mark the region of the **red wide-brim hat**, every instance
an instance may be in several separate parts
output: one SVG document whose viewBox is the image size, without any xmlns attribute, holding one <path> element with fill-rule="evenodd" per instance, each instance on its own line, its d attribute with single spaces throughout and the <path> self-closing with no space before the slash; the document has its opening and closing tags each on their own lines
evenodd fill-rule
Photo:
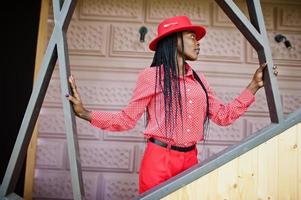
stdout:
<svg viewBox="0 0 301 200">
<path fill-rule="evenodd" d="M 158 25 L 157 32 L 157 36 L 150 42 L 149 46 L 150 50 L 155 51 L 156 49 L 157 43 L 163 38 L 171 34 L 176 32 L 187 31 L 191 31 L 195 33 L 196 35 L 196 39 L 199 40 L 205 36 L 206 32 L 206 31 L 205 27 L 198 25 L 193 25 L 190 20 L 187 16 L 174 16 L 176 17 L 169 18 L 163 21 Z"/>
</svg>

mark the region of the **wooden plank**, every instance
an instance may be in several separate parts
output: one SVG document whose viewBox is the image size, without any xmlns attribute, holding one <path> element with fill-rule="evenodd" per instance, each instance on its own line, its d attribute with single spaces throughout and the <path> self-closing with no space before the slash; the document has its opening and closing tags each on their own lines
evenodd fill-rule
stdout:
<svg viewBox="0 0 301 200">
<path fill-rule="evenodd" d="M 297 179 L 298 175 L 297 144 L 297 126 L 294 126 L 287 130 L 278 137 L 279 149 L 278 147 L 279 164 L 279 168 L 278 191 L 278 195 L 279 199 L 284 200 L 298 199 L 297 196 L 297 184 L 298 186 Z"/>
<path fill-rule="evenodd" d="M 257 195 L 258 199 L 278 199 L 278 137 L 274 137 L 268 141 L 258 147 L 258 174 Z"/>
<path fill-rule="evenodd" d="M 211 172 L 200 179 L 193 182 L 187 186 L 187 190 L 189 193 L 189 199 L 218 199 L 218 193 L 215 191 L 217 191 L 218 171 L 216 170 L 212 172 Z"/>
<path fill-rule="evenodd" d="M 218 176 L 217 193 L 219 193 L 221 199 L 226 200 L 239 199 L 238 182 L 238 160 L 237 158 L 231 161 L 232 162 L 227 163 L 218 169 Z"/>
<path fill-rule="evenodd" d="M 217 200 L 218 198 L 217 187 L 218 171 L 216 170 L 212 172 L 195 181 L 184 187 L 165 197 L 161 199 L 164 200 L 182 200 L 201 199 L 212 199 Z"/>
<path fill-rule="evenodd" d="M 43 0 L 41 3 L 40 17 L 39 24 L 38 36 L 36 52 L 35 68 L 34 75 L 34 82 L 36 80 L 44 54 L 46 48 L 48 32 L 47 33 L 48 28 L 48 24 L 47 24 L 49 12 L 49 7 L 50 3 L 49 0 Z M 35 163 L 36 157 L 36 150 L 38 135 L 38 128 L 37 126 L 38 122 L 37 122 L 33 132 L 32 136 L 27 152 L 26 169 L 25 176 L 24 195 L 24 199 L 32 199 L 32 197 L 34 182 Z"/>
<path fill-rule="evenodd" d="M 177 197 L 179 197 L 181 192 L 183 188 L 181 188 L 181 189 L 176 191 L 161 199 L 162 200 L 178 200 L 179 198 Z"/>
<path fill-rule="evenodd" d="M 208 175 L 208 180 L 205 179 L 203 182 L 203 186 L 198 187 L 198 194 L 199 194 L 196 199 L 220 199 L 220 195 L 215 191 L 217 191 L 218 179 L 218 171 L 216 170 L 214 171 L 213 171 L 209 174 Z"/>
<path fill-rule="evenodd" d="M 164 198 L 164 200 L 188 200 L 195 199 L 218 200 L 243 199 L 282 199 L 280 200 L 299 199 L 301 192 L 301 147 L 301 133 L 301 124 L 298 124 L 266 142 L 215 170 Z"/>
<path fill-rule="evenodd" d="M 239 195 L 239 199 L 256 199 L 257 184 L 258 178 L 258 169 L 257 171 L 258 163 L 258 152 L 257 148 L 256 148 L 249 151 L 238 158 L 238 184 Z"/>
</svg>

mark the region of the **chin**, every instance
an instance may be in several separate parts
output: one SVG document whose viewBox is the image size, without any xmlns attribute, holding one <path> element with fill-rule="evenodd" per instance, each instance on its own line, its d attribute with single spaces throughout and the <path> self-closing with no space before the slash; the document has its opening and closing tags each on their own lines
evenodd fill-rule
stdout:
<svg viewBox="0 0 301 200">
<path fill-rule="evenodd" d="M 198 58 L 198 56 L 190 56 L 185 59 L 191 61 L 196 61 Z"/>
</svg>

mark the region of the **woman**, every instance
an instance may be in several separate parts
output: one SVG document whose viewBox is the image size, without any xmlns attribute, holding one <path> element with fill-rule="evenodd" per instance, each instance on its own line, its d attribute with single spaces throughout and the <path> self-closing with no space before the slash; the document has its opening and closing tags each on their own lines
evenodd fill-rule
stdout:
<svg viewBox="0 0 301 200">
<path fill-rule="evenodd" d="M 204 133 L 209 119 L 218 124 L 224 126 L 232 123 L 243 114 L 255 99 L 254 95 L 263 85 L 263 72 L 265 64 L 259 67 L 255 73 L 250 83 L 235 100 L 225 105 L 215 97 L 213 92 L 203 74 L 194 72 L 190 66 L 185 62 L 186 60 L 193 61 L 197 60 L 200 49 L 200 45 L 198 41 L 205 35 L 206 31 L 204 27 L 193 25 L 187 16 L 177 16 L 165 20 L 159 24 L 157 37 L 150 43 L 149 48 L 155 52 L 151 66 L 145 69 L 140 72 L 132 98 L 127 106 L 119 112 L 114 113 L 98 111 L 89 111 L 85 109 L 76 88 L 75 80 L 71 75 L 69 80 L 73 93 L 72 95 L 67 95 L 73 106 L 76 115 L 81 118 L 89 121 L 92 125 L 105 130 L 116 131 L 121 131 L 130 129 L 134 127 L 137 121 L 146 110 L 147 124 L 144 135 L 148 142 L 140 167 L 139 182 L 139 194 L 145 191 L 194 165 L 198 163 L 196 145 L 197 141 L 204 141 Z"/>
</svg>

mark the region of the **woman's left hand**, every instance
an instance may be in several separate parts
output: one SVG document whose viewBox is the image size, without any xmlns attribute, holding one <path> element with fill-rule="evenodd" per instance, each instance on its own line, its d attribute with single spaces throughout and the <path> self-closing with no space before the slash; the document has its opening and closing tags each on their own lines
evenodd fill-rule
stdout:
<svg viewBox="0 0 301 200">
<path fill-rule="evenodd" d="M 254 94 L 262 87 L 264 86 L 263 74 L 265 67 L 266 69 L 267 63 L 264 63 L 260 65 L 260 66 L 256 71 L 253 76 L 252 80 L 248 86 L 247 88 Z M 278 75 L 278 71 L 277 66 L 274 66 L 273 68 L 273 72 L 276 77 Z"/>
</svg>

